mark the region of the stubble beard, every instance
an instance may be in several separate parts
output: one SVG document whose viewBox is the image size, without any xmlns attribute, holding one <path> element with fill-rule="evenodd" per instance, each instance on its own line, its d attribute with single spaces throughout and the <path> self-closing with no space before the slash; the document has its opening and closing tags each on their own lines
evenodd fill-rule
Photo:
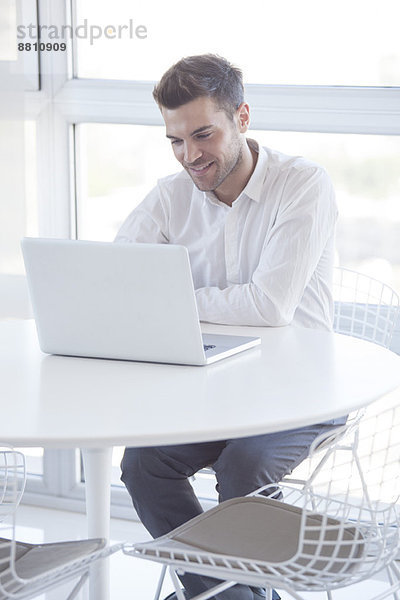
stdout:
<svg viewBox="0 0 400 600">
<path fill-rule="evenodd" d="M 195 180 L 189 170 L 187 170 L 195 186 L 201 191 L 208 192 L 212 191 L 213 192 L 232 174 L 239 168 L 243 158 L 243 150 L 239 139 L 235 140 L 235 145 L 225 163 L 223 169 L 220 164 L 216 162 L 216 172 L 213 181 L 207 185 L 206 181 L 202 186 L 202 183 Z"/>
</svg>

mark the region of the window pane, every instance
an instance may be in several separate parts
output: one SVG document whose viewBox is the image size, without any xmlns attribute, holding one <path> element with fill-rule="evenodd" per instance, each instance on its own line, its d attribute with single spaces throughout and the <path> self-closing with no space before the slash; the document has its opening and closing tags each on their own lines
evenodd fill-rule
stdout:
<svg viewBox="0 0 400 600">
<path fill-rule="evenodd" d="M 400 138 L 396 136 L 385 136 L 259 131 L 249 133 L 262 144 L 293 155 L 302 155 L 318 162 L 327 169 L 334 182 L 340 214 L 337 235 L 338 264 L 363 271 L 384 281 L 400 292 L 400 181 L 399 174 Z M 165 138 L 163 127 L 103 124 L 87 124 L 79 126 L 79 171 L 81 184 L 79 189 L 78 226 L 79 237 L 87 239 L 112 240 L 123 220 L 153 186 L 158 178 L 179 170 L 179 165 L 173 157 L 169 142 Z"/>
<path fill-rule="evenodd" d="M 212 52 L 225 56 L 243 69 L 247 83 L 338 85 L 400 85 L 400 49 L 398 41 L 398 25 L 400 18 L 400 5 L 398 0 L 383 0 L 378 4 L 373 0 L 339 0 L 330 3 L 314 0 L 275 2 L 271 0 L 249 0 L 246 5 L 232 0 L 205 0 L 191 11 L 183 0 L 156 0 L 132 4 L 131 0 L 121 0 L 111 3 L 100 3 L 96 0 L 76 0 L 75 25 L 80 27 L 77 39 L 77 77 L 147 80 L 157 80 L 170 65 L 185 55 Z M 141 28 L 141 40 L 134 32 L 139 25 L 147 28 L 147 38 Z"/>
<path fill-rule="evenodd" d="M 0 7 L 0 61 L 17 61 L 17 45 L 15 42 L 15 37 L 17 25 L 17 16 L 15 3 L 10 0 L 2 0 Z"/>
<path fill-rule="evenodd" d="M 30 476 L 43 476 L 43 448 L 15 448 L 21 451 L 25 455 L 27 475 Z"/>
<path fill-rule="evenodd" d="M 364 272 L 385 282 L 400 292 L 400 207 L 399 199 L 400 195 L 400 136 L 385 136 L 264 131 L 254 131 L 250 134 L 262 144 L 292 155 L 302 155 L 317 162 L 326 168 L 334 183 L 339 210 L 339 218 L 336 241 L 338 265 Z"/>
<path fill-rule="evenodd" d="M 77 215 L 77 229 L 79 238 L 112 241 L 120 225 L 132 209 L 139 203 L 155 184 L 158 178 L 180 170 L 179 166 L 172 154 L 169 141 L 165 138 L 165 127 L 104 124 L 85 124 L 77 126 L 78 182 L 79 180 Z"/>
<path fill-rule="evenodd" d="M 21 238 L 26 235 L 36 236 L 38 232 L 38 223 L 36 193 L 36 124 L 31 121 L 0 121 L 0 174 L 2 189 L 2 197 L 0 207 L 0 273 L 13 274 L 24 274 L 24 269 L 20 245 Z"/>
<path fill-rule="evenodd" d="M 2 69 L 2 78 L 0 85 L 5 83 L 5 88 L 22 89 L 33 91 L 39 89 L 39 66 L 38 53 L 32 44 L 38 41 L 36 36 L 37 16 L 37 9 L 36 0 L 1 0 L 0 7 L 0 69 Z M 29 36 L 30 32 L 35 32 L 34 36 Z"/>
</svg>

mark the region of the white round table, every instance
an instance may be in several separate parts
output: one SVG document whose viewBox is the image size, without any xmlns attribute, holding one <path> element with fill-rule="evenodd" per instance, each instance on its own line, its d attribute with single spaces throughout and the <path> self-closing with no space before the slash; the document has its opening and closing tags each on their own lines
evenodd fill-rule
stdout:
<svg viewBox="0 0 400 600">
<path fill-rule="evenodd" d="M 111 458 L 112 445 L 135 446 L 184 443 L 254 435 L 293 428 L 338 417 L 367 404 L 400 386 L 400 357 L 376 345 L 346 336 L 290 326 L 277 328 L 232 327 L 203 324 L 202 331 L 240 335 L 258 335 L 263 339 L 260 346 L 208 366 L 196 367 L 44 355 L 39 349 L 34 321 L 9 321 L 0 323 L 0 391 L 2 402 L 0 425 L 0 441 L 18 446 L 81 447 L 84 453 L 89 537 L 108 537 Z"/>
<path fill-rule="evenodd" d="M 100 447 L 118 445 L 150 445 L 221 439 L 288 429 L 337 417 L 368 403 L 400 384 L 400 357 L 376 345 L 346 336 L 292 327 L 270 328 L 228 327 L 204 324 L 203 329 L 207 331 L 261 336 L 262 342 L 260 346 L 208 366 L 198 367 L 44 355 L 38 348 L 34 321 L 9 321 L 0 324 L 0 391 L 2 400 L 2 417 L 0 421 L 0 440 L 20 446 L 71 447 Z"/>
</svg>

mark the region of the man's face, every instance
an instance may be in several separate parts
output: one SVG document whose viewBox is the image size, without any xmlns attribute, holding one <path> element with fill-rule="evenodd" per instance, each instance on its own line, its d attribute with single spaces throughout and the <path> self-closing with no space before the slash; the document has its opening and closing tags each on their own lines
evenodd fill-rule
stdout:
<svg viewBox="0 0 400 600">
<path fill-rule="evenodd" d="M 166 135 L 170 139 L 175 156 L 191 177 L 195 185 L 202 191 L 214 191 L 235 172 L 240 166 L 242 158 L 242 149 L 244 140 L 242 136 L 237 115 L 235 115 L 233 120 L 208 97 L 201 97 L 175 109 L 162 108 L 162 113 L 166 126 Z"/>
</svg>

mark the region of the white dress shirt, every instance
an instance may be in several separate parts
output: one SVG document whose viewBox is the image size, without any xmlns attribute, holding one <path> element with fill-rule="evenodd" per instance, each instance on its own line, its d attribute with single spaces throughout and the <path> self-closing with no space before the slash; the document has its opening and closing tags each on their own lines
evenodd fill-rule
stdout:
<svg viewBox="0 0 400 600">
<path fill-rule="evenodd" d="M 247 141 L 258 153 L 258 159 L 252 175 L 243 191 L 230 207 L 218 200 L 214 193 L 200 191 L 185 171 L 159 180 L 156 186 L 128 217 L 120 229 L 115 241 L 179 244 L 188 247 L 200 320 L 232 325 L 279 326 L 291 323 L 307 327 L 331 329 L 332 312 L 331 281 L 334 253 L 334 234 L 337 212 L 333 188 L 330 179 L 322 167 L 300 157 L 292 157 L 257 145 L 252 139 Z"/>
</svg>

